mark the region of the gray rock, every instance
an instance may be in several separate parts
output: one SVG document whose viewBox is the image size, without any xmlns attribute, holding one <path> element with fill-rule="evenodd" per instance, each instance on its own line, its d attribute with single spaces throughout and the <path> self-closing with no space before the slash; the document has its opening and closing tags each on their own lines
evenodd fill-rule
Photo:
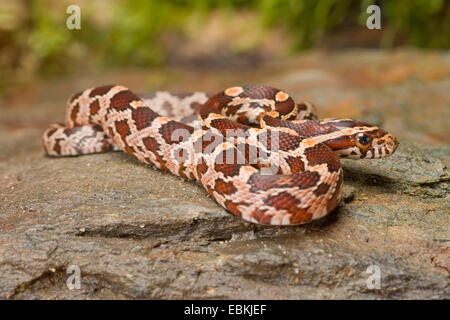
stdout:
<svg viewBox="0 0 450 320">
<path fill-rule="evenodd" d="M 395 84 L 380 71 L 374 79 L 365 79 L 366 83 L 352 82 L 353 77 L 372 64 L 386 66 L 387 60 L 401 66 L 403 61 L 427 63 L 433 68 L 450 68 L 448 59 L 434 65 L 434 55 L 406 52 L 398 53 L 411 59 L 398 58 L 394 53 L 381 52 L 375 56 L 365 51 L 324 56 L 312 54 L 307 58 L 314 73 L 301 74 L 302 68 L 294 61 L 276 76 L 270 71 L 258 81 L 282 87 L 296 97 L 305 96 L 319 102 L 328 117 L 338 113 L 344 117 L 357 115 L 379 123 L 399 137 L 401 146 L 391 158 L 381 160 L 343 161 L 345 171 L 343 200 L 337 209 L 325 218 L 303 226 L 283 228 L 251 225 L 227 213 L 197 184 L 148 167 L 122 153 L 110 153 L 71 158 L 52 159 L 44 156 L 38 138 L 49 122 L 62 120 L 61 96 L 38 98 L 37 107 L 21 113 L 14 105 L 3 109 L 0 124 L 0 299 L 109 299 L 132 298 L 173 299 L 220 298 L 247 299 L 348 299 L 383 299 L 402 298 L 449 299 L 450 236 L 449 227 L 449 147 L 445 140 L 429 140 L 449 128 L 442 119 L 435 122 L 442 127 L 420 126 L 419 113 L 402 107 L 426 99 L 416 89 L 421 70 Z M 423 80 L 428 91 L 433 93 L 426 104 L 436 112 L 435 118 L 444 117 L 450 101 L 443 84 L 448 82 L 448 75 Z M 72 265 L 80 267 L 82 288 L 70 290 L 67 285 Z M 371 265 L 379 268 L 381 276 L 380 289 L 372 289 L 367 284 L 370 273 L 366 272 Z M 73 83 L 66 83 L 66 95 L 76 89 Z M 218 74 L 201 74 L 214 80 Z M 404 123 L 415 123 L 414 131 Z M 345 104 L 347 98 L 356 103 Z"/>
</svg>

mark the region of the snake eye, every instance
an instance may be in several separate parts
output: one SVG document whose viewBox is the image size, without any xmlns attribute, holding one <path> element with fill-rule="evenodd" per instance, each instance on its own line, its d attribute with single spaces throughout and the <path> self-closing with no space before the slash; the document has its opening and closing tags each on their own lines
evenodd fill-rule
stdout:
<svg viewBox="0 0 450 320">
<path fill-rule="evenodd" d="M 372 141 L 372 138 L 366 134 L 360 133 L 356 135 L 355 139 L 355 143 L 357 147 L 364 150 L 365 149 L 367 149 L 370 145 Z"/>
</svg>

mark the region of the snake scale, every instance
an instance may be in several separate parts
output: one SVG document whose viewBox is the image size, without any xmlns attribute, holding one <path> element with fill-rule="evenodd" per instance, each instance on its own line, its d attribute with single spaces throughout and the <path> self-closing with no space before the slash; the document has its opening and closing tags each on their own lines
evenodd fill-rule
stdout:
<svg viewBox="0 0 450 320">
<path fill-rule="evenodd" d="M 364 158 L 385 158 L 396 150 L 398 142 L 392 135 L 375 126 L 349 119 L 329 119 L 317 120 L 313 105 L 307 102 L 297 103 L 285 92 L 268 86 L 243 86 L 231 87 L 211 97 L 202 92 L 183 94 L 160 92 L 139 97 L 124 86 L 110 85 L 85 90 L 72 96 L 68 101 L 65 124 L 53 124 L 43 133 L 43 146 L 48 156 L 72 156 L 117 150 L 122 150 L 143 162 L 182 177 L 197 180 L 218 203 L 233 214 L 249 222 L 266 225 L 299 225 L 323 217 L 335 208 L 342 194 L 343 172 L 339 158 L 359 159 Z"/>
</svg>

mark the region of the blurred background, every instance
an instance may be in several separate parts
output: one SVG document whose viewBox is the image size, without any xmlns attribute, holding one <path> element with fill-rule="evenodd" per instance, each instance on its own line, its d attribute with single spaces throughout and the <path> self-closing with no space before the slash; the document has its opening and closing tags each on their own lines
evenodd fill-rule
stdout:
<svg viewBox="0 0 450 320">
<path fill-rule="evenodd" d="M 387 48 L 406 46 L 433 49 L 448 49 L 450 45 L 450 1 L 440 0 L 405 0 L 385 1 L 363 0 L 324 0 L 320 1 L 302 0 L 170 0 L 166 1 L 148 0 L 87 1 L 35 0 L 0 0 L 0 50 L 1 88 L 5 87 L 15 81 L 25 81 L 37 75 L 41 77 L 75 73 L 84 70 L 101 70 L 124 67 L 162 66 L 167 65 L 197 68 L 254 68 L 268 60 L 283 58 L 309 48 L 335 49 L 354 47 Z M 382 29 L 370 30 L 365 26 L 368 15 L 366 8 L 373 3 L 379 5 L 382 13 Z M 81 30 L 66 29 L 66 8 L 73 3 L 81 8 Z"/>
<path fill-rule="evenodd" d="M 397 127 L 403 124 L 405 137 L 431 142 L 448 141 L 446 131 L 449 100 L 446 94 L 449 71 L 450 25 L 450 0 L 323 0 L 319 1 L 305 0 L 165 0 L 115 0 L 0 0 L 0 109 L 3 114 L 3 123 L 14 129 L 20 121 L 8 110 L 27 110 L 26 114 L 35 122 L 40 114 L 44 119 L 37 126 L 44 129 L 49 119 L 62 120 L 66 98 L 73 92 L 108 83 L 122 83 L 137 92 L 160 90 L 190 91 L 197 90 L 216 92 L 229 86 L 255 83 L 275 86 L 286 90 L 296 98 L 312 100 L 318 105 L 321 116 L 352 117 L 362 118 L 381 123 L 388 113 L 390 118 L 412 116 L 412 121 L 392 120 Z M 81 29 L 70 30 L 66 27 L 67 7 L 74 4 L 81 9 Z M 366 9 L 374 3 L 381 9 L 381 29 L 367 29 L 366 22 L 371 14 Z M 428 82 L 443 79 L 438 89 L 425 89 Z M 424 95 L 413 99 L 411 92 Z M 425 122 L 425 116 L 437 122 Z M 393 88 L 404 83 L 406 88 Z M 430 95 L 437 101 L 430 104 Z"/>
</svg>

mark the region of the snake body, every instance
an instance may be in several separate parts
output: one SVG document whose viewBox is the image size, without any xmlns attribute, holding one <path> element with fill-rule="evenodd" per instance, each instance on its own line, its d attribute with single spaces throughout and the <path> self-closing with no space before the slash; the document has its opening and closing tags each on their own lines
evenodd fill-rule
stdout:
<svg viewBox="0 0 450 320">
<path fill-rule="evenodd" d="M 267 225 L 294 225 L 301 224 L 323 217 L 335 208 L 340 198 L 343 181 L 343 171 L 338 157 L 357 159 L 364 158 L 382 158 L 390 155 L 396 150 L 398 143 L 392 135 L 372 125 L 349 119 L 316 119 L 314 108 L 310 103 L 296 103 L 286 92 L 267 86 L 254 86 L 232 87 L 212 96 L 199 92 L 181 95 L 164 92 L 139 97 L 124 86 L 113 85 L 88 89 L 73 96 L 68 101 L 65 124 L 53 124 L 43 133 L 43 146 L 48 156 L 71 156 L 116 150 L 122 150 L 143 162 L 185 178 L 197 180 L 218 203 L 233 214 L 249 222 Z"/>
</svg>

